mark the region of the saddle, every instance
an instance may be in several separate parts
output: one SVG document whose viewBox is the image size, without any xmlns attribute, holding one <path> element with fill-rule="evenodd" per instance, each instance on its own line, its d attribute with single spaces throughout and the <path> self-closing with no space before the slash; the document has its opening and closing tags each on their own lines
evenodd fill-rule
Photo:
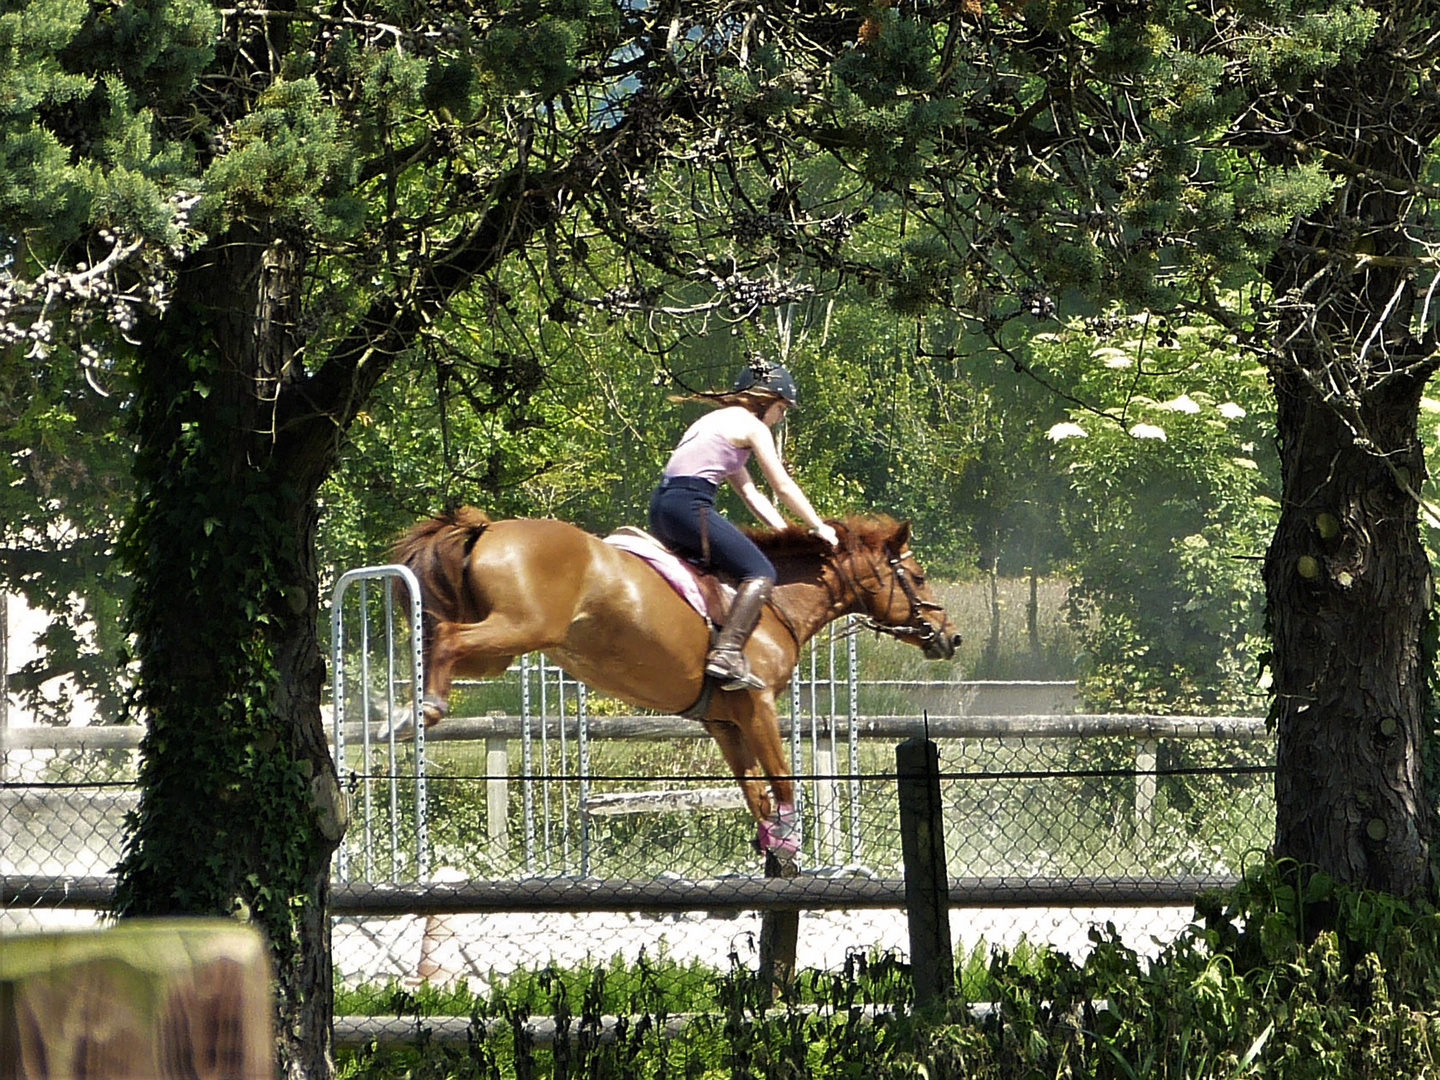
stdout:
<svg viewBox="0 0 1440 1080">
<path fill-rule="evenodd" d="M 735 593 L 734 587 L 703 571 L 692 562 L 681 557 L 645 530 L 629 526 L 623 526 L 603 538 L 604 542 L 642 558 L 660 573 L 667 583 L 713 627 L 723 624 Z"/>
</svg>

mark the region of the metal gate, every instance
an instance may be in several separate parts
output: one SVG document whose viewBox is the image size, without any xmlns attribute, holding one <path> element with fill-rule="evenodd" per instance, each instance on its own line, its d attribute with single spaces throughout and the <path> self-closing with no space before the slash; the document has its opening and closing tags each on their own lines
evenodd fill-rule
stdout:
<svg viewBox="0 0 1440 1080">
<path fill-rule="evenodd" d="M 430 876 L 424 724 L 421 710 L 423 685 L 422 616 L 419 584 L 411 570 L 398 564 L 354 569 L 342 575 L 334 586 L 331 617 L 333 740 L 336 768 L 351 802 L 351 824 L 336 853 L 335 876 L 340 881 L 352 880 L 352 862 L 358 859 L 361 881 L 398 880 L 411 875 L 421 881 Z M 402 800 L 401 745 L 397 745 L 396 730 L 402 719 L 401 702 L 408 702 L 402 712 L 413 728 L 413 794 L 405 809 L 412 807 L 413 824 L 406 828 Z M 359 730 L 359 770 L 348 768 L 346 726 L 353 713 Z M 359 632 L 353 646 L 347 641 L 346 594 L 354 584 L 357 612 L 347 625 Z M 395 584 L 404 584 L 409 599 L 407 619 L 396 621 Z M 388 839 L 388 872 L 381 872 L 376 840 L 379 831 Z M 376 714 L 385 721 L 384 738 L 378 747 L 371 736 Z M 383 692 L 375 694 L 376 665 L 383 674 Z M 413 834 L 413 845 L 405 843 L 404 833 Z M 385 753 L 377 772 L 377 750 Z M 352 674 L 347 691 L 347 663 Z"/>
<path fill-rule="evenodd" d="M 333 731 L 336 766 L 351 801 L 351 826 L 336 856 L 336 879 L 374 881 L 428 880 L 432 861 L 427 804 L 427 764 L 421 703 L 423 695 L 422 617 L 417 580 L 405 566 L 385 565 L 349 570 L 335 584 L 331 612 Z M 486 769 L 490 825 L 497 847 L 506 847 L 508 784 L 518 780 L 520 837 L 513 870 L 525 875 L 592 875 L 592 813 L 644 812 L 644 792 L 631 810 L 624 795 L 592 794 L 592 727 L 586 687 L 538 654 L 521 656 L 502 679 L 508 686 L 504 708 L 489 715 L 509 717 L 511 736 L 487 739 Z M 861 863 L 859 748 L 859 673 L 853 618 L 835 623 L 805 647 L 792 674 L 788 714 L 790 762 L 811 865 L 830 866 Z M 711 805 L 740 804 L 738 789 L 706 790 Z M 396 741 L 395 729 L 402 722 L 414 725 L 414 742 Z M 510 739 L 518 741 L 521 761 L 511 764 Z M 685 724 L 698 737 L 707 737 L 698 725 Z"/>
</svg>

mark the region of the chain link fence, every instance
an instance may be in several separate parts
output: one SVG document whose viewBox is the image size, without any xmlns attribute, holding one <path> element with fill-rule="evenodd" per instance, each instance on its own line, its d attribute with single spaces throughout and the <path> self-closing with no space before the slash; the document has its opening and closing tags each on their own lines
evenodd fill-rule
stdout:
<svg viewBox="0 0 1440 1080">
<path fill-rule="evenodd" d="M 538 657 L 522 658 L 502 680 L 457 689 L 452 715 L 420 744 L 393 740 L 381 729 L 413 712 L 412 669 L 383 654 L 410 647 L 385 593 L 374 590 L 361 604 L 378 612 L 360 650 L 338 635 L 337 757 L 351 804 L 351 827 L 336 862 L 334 956 L 346 1011 L 384 1011 L 397 988 L 460 983 L 477 992 L 546 968 L 649 962 L 675 974 L 759 964 L 763 900 L 800 911 L 796 966 L 835 971 L 854 952 L 908 952 L 894 762 L 897 742 L 920 735 L 938 743 L 956 957 L 986 946 L 1050 945 L 1078 956 L 1088 950 L 1090 927 L 1113 922 L 1132 943 L 1169 938 L 1189 919 L 1196 888 L 1237 876 L 1250 853 L 1268 846 L 1273 825 L 1273 745 L 1259 719 L 1076 715 L 1066 685 L 927 681 L 885 659 L 900 646 L 873 647 L 839 624 L 803 655 L 783 709 L 805 829 L 798 880 L 765 882 L 752 822 L 717 749 L 697 723 L 643 715 L 589 693 Z M 76 882 L 101 890 L 119 855 L 124 812 L 135 804 L 137 729 L 35 729 L 6 731 L 0 778 L 0 868 L 9 898 L 0 923 L 7 931 L 92 919 Z"/>
<path fill-rule="evenodd" d="M 432 870 L 422 882 L 415 873 L 413 748 L 375 749 L 368 770 L 352 757 L 352 884 L 394 881 L 462 888 L 473 881 L 507 886 L 457 906 L 478 909 L 378 916 L 360 911 L 336 915 L 334 941 L 338 975 L 349 986 L 465 981 L 475 990 L 551 963 L 564 967 L 646 956 L 679 967 L 758 963 L 761 913 L 718 895 L 716 886 L 754 880 L 762 873 L 753 827 L 713 746 L 703 738 L 594 739 L 583 775 L 576 733 L 536 757 L 545 766 L 525 775 L 517 738 L 441 739 L 441 726 L 427 748 Z M 1073 729 L 1121 732 L 1088 736 L 1048 733 L 1033 717 L 929 717 L 930 734 L 939 746 L 956 955 L 988 945 L 1049 944 L 1075 954 L 1086 952 L 1090 926 L 1114 921 L 1132 941 L 1169 937 L 1189 916 L 1187 888 L 1237 874 L 1248 854 L 1269 844 L 1273 747 L 1258 722 L 1120 717 L 1063 717 Z M 801 887 L 814 893 L 802 910 L 797 965 L 833 970 L 854 950 L 906 953 L 893 747 L 917 719 L 868 717 L 854 742 L 828 724 L 818 725 L 818 756 L 807 734 L 798 766 L 806 826 Z M 0 869 L 6 877 L 103 877 L 118 860 L 124 812 L 136 804 L 133 749 L 31 746 L 7 753 Z M 606 882 L 630 911 L 573 910 Z M 8 906 L 7 930 L 43 924 L 44 899 L 32 907 Z M 360 805 L 367 785 L 377 788 L 366 827 Z M 544 893 L 556 884 L 573 889 L 567 901 Z M 1006 723 L 1018 730 L 1008 735 L 977 730 Z M 31 743 L 60 732 L 34 728 Z"/>
</svg>

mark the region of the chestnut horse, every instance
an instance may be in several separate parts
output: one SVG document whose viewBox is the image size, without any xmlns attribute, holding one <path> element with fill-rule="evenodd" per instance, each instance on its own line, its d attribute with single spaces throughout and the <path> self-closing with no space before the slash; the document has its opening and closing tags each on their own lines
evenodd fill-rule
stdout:
<svg viewBox="0 0 1440 1080">
<path fill-rule="evenodd" d="M 443 718 L 453 677 L 497 677 L 520 654 L 540 650 L 577 680 L 638 707 L 700 719 L 719 745 L 759 826 L 760 847 L 783 860 L 793 860 L 800 840 L 792 783 L 777 719 L 776 694 L 788 685 L 802 645 L 827 624 L 843 614 L 858 614 L 934 659 L 951 658 L 960 639 L 909 549 L 910 526 L 881 515 L 832 521 L 841 541 L 836 549 L 798 529 L 750 533 L 777 566 L 778 582 L 746 650 L 751 669 L 764 680 L 763 688 L 726 691 L 705 684 L 703 665 L 710 639 L 708 623 L 645 561 L 567 523 L 551 519 L 495 520 L 468 506 L 417 524 L 397 542 L 392 557 L 415 573 L 423 593 L 426 727 Z"/>
</svg>

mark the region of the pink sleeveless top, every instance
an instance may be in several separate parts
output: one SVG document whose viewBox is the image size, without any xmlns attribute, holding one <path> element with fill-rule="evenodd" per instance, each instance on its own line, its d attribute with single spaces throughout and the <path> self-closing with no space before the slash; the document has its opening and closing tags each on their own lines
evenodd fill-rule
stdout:
<svg viewBox="0 0 1440 1080">
<path fill-rule="evenodd" d="M 716 410 L 695 421 L 684 434 L 663 470 L 665 477 L 696 476 L 721 486 L 729 474 L 745 464 L 750 456 L 750 448 L 734 446 L 718 429 L 720 411 Z"/>
</svg>

